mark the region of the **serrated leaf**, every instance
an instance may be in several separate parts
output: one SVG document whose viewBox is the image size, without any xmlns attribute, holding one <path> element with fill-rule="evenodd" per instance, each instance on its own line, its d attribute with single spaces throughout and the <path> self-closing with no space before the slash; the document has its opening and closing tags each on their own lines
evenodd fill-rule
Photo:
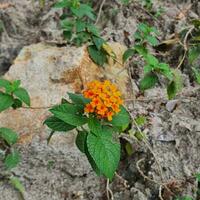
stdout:
<svg viewBox="0 0 200 200">
<path fill-rule="evenodd" d="M 11 129 L 2 127 L 1 129 L 0 127 L 0 138 L 1 138 L 6 141 L 9 145 L 12 145 L 16 143 L 18 139 L 18 136 L 16 132 L 15 132 Z"/>
<path fill-rule="evenodd" d="M 78 131 L 78 133 L 76 139 L 76 144 L 79 150 L 83 153 L 85 153 L 86 152 L 87 144 L 86 144 L 88 132 L 86 131 Z"/>
<path fill-rule="evenodd" d="M 7 169 L 9 170 L 16 167 L 20 161 L 21 159 L 19 152 L 17 150 L 13 150 L 13 152 L 12 152 L 6 156 L 4 163 Z"/>
<path fill-rule="evenodd" d="M 7 109 L 12 106 L 12 105 L 14 102 L 14 100 L 12 96 L 7 94 L 5 94 L 1 92 L 0 93 L 0 112 L 1 112 Z"/>
<path fill-rule="evenodd" d="M 97 65 L 102 66 L 107 62 L 107 58 L 104 52 L 100 50 L 97 49 L 96 46 L 92 45 L 88 47 L 88 51 L 91 58 Z"/>
<path fill-rule="evenodd" d="M 76 127 L 66 123 L 63 121 L 53 116 L 52 116 L 48 118 L 47 118 L 44 123 L 46 125 L 51 129 L 54 131 L 59 131 L 66 132 L 71 130 L 75 128 L 76 128 Z"/>
<path fill-rule="evenodd" d="M 123 57 L 123 62 L 124 62 L 134 55 L 135 54 L 135 50 L 133 49 L 128 49 L 124 52 Z"/>
<path fill-rule="evenodd" d="M 111 122 L 112 125 L 118 127 L 122 127 L 127 126 L 130 122 L 130 116 L 127 110 L 122 106 L 120 106 L 120 112 L 113 116 L 113 118 Z"/>
<path fill-rule="evenodd" d="M 141 81 L 140 81 L 139 85 L 141 90 L 143 91 L 151 88 L 155 86 L 156 84 L 157 82 L 158 84 L 158 78 L 156 74 L 152 73 L 148 73 L 148 75 L 147 73 Z"/>
<path fill-rule="evenodd" d="M 120 144 L 112 139 L 112 135 L 108 135 L 108 133 L 104 134 L 104 132 L 101 136 L 97 136 L 92 134 L 89 134 L 87 138 L 87 144 L 88 150 L 90 154 L 95 162 L 97 166 L 104 175 L 111 180 L 112 180 L 113 177 L 116 170 L 117 169 L 120 158 Z"/>
<path fill-rule="evenodd" d="M 27 91 L 23 88 L 19 88 L 15 90 L 13 94 L 17 97 L 28 106 L 30 106 L 30 97 Z"/>
<path fill-rule="evenodd" d="M 92 100 L 86 98 L 81 94 L 68 93 L 70 92 L 67 93 L 69 97 L 72 101 L 73 103 L 77 104 L 84 105 L 84 106 Z"/>
<path fill-rule="evenodd" d="M 68 124 L 75 126 L 80 126 L 85 124 L 86 122 L 87 124 L 87 118 L 83 116 L 79 113 L 77 112 L 80 112 L 80 108 L 74 105 L 70 104 L 62 104 L 60 105 L 55 107 L 49 110 L 55 115 L 55 117 L 67 123 Z"/>
<path fill-rule="evenodd" d="M 23 196 L 23 195 L 25 191 L 25 189 L 23 185 L 20 180 L 16 177 L 11 177 L 9 181 L 10 184 L 18 191 L 19 191 L 22 196 Z"/>
</svg>

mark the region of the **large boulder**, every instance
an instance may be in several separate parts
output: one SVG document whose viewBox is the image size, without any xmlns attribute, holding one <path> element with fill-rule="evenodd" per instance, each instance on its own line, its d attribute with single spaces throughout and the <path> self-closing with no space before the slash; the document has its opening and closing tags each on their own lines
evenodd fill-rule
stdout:
<svg viewBox="0 0 200 200">
<path fill-rule="evenodd" d="M 118 85 L 124 96 L 124 98 L 132 98 L 132 94 L 129 77 L 127 71 L 123 70 L 122 59 L 122 55 L 125 49 L 125 47 L 117 43 L 110 44 L 116 54 L 118 62 L 112 62 L 111 59 L 105 67 L 100 67 L 93 63 L 89 57 L 85 47 L 75 48 L 77 47 L 59 47 L 41 43 L 37 43 L 23 48 L 11 67 L 4 77 L 9 80 L 14 80 L 18 79 L 21 80 L 22 86 L 26 88 L 31 97 L 31 108 L 23 108 L 16 110 L 10 110 L 0 114 L 0 126 L 6 126 L 14 129 L 20 133 L 22 143 L 31 142 L 33 136 L 37 135 L 43 138 L 46 134 L 42 123 L 48 115 L 48 109 L 52 106 L 59 103 L 62 97 L 67 97 L 67 92 L 73 92 L 80 93 L 89 81 L 97 79 L 110 79 Z"/>
<path fill-rule="evenodd" d="M 26 200 L 32 200 L 41 199 L 45 200 L 50 199 L 102 199 L 103 191 L 101 191 L 102 185 L 102 179 L 100 179 L 93 173 L 91 168 L 84 155 L 78 151 L 74 144 L 74 133 L 60 134 L 55 134 L 48 146 L 46 140 L 50 132 L 48 128 L 43 125 L 43 122 L 49 114 L 48 109 L 52 106 L 59 103 L 62 97 L 66 97 L 67 92 L 75 92 L 80 93 L 85 86 L 86 82 L 96 79 L 109 79 L 118 84 L 125 98 L 131 98 L 130 80 L 127 72 L 120 63 L 122 62 L 122 55 L 125 48 L 119 44 L 110 44 L 117 56 L 118 63 L 110 61 L 104 68 L 100 67 L 93 63 L 89 57 L 85 47 L 75 48 L 77 47 L 59 47 L 41 43 L 28 46 L 23 48 L 11 67 L 4 77 L 9 80 L 13 80 L 20 79 L 23 87 L 25 87 L 29 93 L 31 98 L 31 108 L 24 107 L 20 109 L 16 110 L 11 109 L 0 113 L 0 127 L 5 126 L 13 129 L 20 134 L 19 146 L 22 157 L 22 161 L 15 171 L 15 174 L 20 177 L 26 189 Z M 10 200 L 17 199 L 17 196 L 11 188 L 2 186 L 0 189 L 0 200 Z"/>
</svg>

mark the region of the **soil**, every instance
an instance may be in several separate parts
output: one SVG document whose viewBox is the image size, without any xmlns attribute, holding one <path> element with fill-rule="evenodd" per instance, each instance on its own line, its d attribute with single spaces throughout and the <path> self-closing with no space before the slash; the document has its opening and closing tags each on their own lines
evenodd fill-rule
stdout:
<svg viewBox="0 0 200 200">
<path fill-rule="evenodd" d="M 164 200 L 175 199 L 175 196 L 190 196 L 195 200 L 200 200 L 199 187 L 194 175 L 200 171 L 200 109 L 199 105 L 200 99 L 200 88 L 192 81 L 188 70 L 183 69 L 184 87 L 183 91 L 177 96 L 176 100 L 167 100 L 166 92 L 162 85 L 147 91 L 142 96 L 138 90 L 138 83 L 143 73 L 142 63 L 136 67 L 133 63 L 129 65 L 137 97 L 133 102 L 128 100 L 127 104 L 133 116 L 145 115 L 148 123 L 142 128 L 147 137 L 147 143 L 130 139 L 133 150 L 133 154 L 129 157 L 123 148 L 118 174 L 110 185 L 115 200 L 159 200 L 161 195 Z M 97 177 L 92 171 L 84 156 L 72 145 L 72 147 L 55 145 L 47 147 L 46 142 L 39 142 L 40 139 L 36 137 L 29 146 L 20 147 L 23 157 L 23 161 L 14 173 L 20 177 L 26 189 L 26 200 L 59 200 L 72 199 L 97 200 L 106 199 L 106 181 L 102 178 Z M 200 2 L 196 0 L 169 0 L 163 1 L 153 0 L 153 7 L 151 13 L 141 6 L 141 1 L 135 1 L 126 6 L 115 0 L 108 0 L 104 5 L 99 23 L 103 37 L 109 41 L 119 42 L 129 47 L 134 44 L 133 35 L 139 22 L 145 22 L 154 26 L 160 31 L 159 42 L 170 38 L 172 34 L 179 32 L 185 27 L 189 25 L 190 19 L 200 19 Z M 46 1 L 45 6 L 40 9 L 38 1 L 26 0 L 0 0 L 0 4 L 9 3 L 8 7 L 0 9 L 0 22 L 3 26 L 0 36 L 0 75 L 8 71 L 14 60 L 24 46 L 44 41 L 52 43 L 63 44 L 62 33 L 59 26 L 59 17 L 62 11 L 51 8 L 55 0 Z M 18 199 L 17 192 L 4 183 L 0 187 L 0 200 L 13 200 Z M 175 46 L 166 57 L 161 58 L 173 67 L 177 66 L 182 55 Z M 157 18 L 153 16 L 160 7 L 165 11 Z M 99 1 L 93 1 L 97 13 L 99 8 Z M 126 144 L 124 137 L 121 144 Z"/>
</svg>

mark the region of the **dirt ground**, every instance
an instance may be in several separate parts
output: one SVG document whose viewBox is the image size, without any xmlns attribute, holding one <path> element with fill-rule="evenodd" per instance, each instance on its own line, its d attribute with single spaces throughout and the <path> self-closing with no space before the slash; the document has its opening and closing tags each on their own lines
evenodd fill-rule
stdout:
<svg viewBox="0 0 200 200">
<path fill-rule="evenodd" d="M 162 200 L 159 195 L 165 200 L 176 199 L 172 196 L 190 196 L 195 200 L 200 200 L 199 187 L 194 175 L 200 171 L 200 88 L 190 79 L 190 75 L 187 70 L 183 70 L 184 88 L 175 100 L 167 100 L 166 90 L 161 86 L 148 90 L 142 96 L 138 90 L 138 83 L 143 71 L 142 62 L 141 65 L 130 64 L 130 69 L 135 88 L 136 100 L 126 102 L 133 116 L 145 115 L 148 123 L 142 128 L 147 136 L 148 143 L 130 140 L 134 153 L 129 157 L 123 150 L 118 174 L 110 185 L 115 200 Z M 22 181 L 26 189 L 26 200 L 58 200 L 73 199 L 96 200 L 106 199 L 106 181 L 102 178 L 97 177 L 92 171 L 85 157 L 78 151 L 69 137 L 68 145 L 54 143 L 48 146 L 36 136 L 30 145 L 19 147 L 23 156 L 23 161 L 14 172 Z M 54 0 L 46 1 L 45 7 L 41 10 L 37 1 L 27 0 L 0 0 L 0 4 L 8 3 L 6 8 L 0 8 L 0 24 L 3 24 L 0 34 L 0 75 L 8 71 L 14 60 L 24 46 L 44 41 L 48 43 L 62 44 L 62 32 L 59 27 L 59 16 L 63 13 L 59 10 L 51 9 Z M 165 9 L 160 17 L 155 19 L 150 12 L 144 9 L 137 0 L 124 7 L 116 0 L 108 0 L 104 5 L 99 24 L 102 30 L 103 37 L 109 41 L 119 42 L 129 48 L 134 42 L 133 35 L 139 22 L 146 22 L 156 27 L 160 31 L 159 41 L 170 38 L 172 34 L 179 32 L 189 24 L 191 18 L 200 19 L 200 2 L 192 0 L 153 0 L 153 10 L 160 8 Z M 0 183 L 0 200 L 13 200 L 18 199 L 17 192 L 5 184 Z M 165 62 L 169 63 L 172 67 L 176 67 L 182 55 L 176 48 L 172 48 L 172 53 L 163 58 Z M 97 13 L 100 4 L 98 0 L 94 5 Z M 122 144 L 126 141 L 122 139 Z"/>
</svg>

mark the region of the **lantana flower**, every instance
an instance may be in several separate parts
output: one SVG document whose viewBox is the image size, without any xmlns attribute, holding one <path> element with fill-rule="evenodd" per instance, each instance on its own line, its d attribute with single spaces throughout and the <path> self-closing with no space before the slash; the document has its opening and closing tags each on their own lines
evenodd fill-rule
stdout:
<svg viewBox="0 0 200 200">
<path fill-rule="evenodd" d="M 101 118 L 105 118 L 109 121 L 111 121 L 114 115 L 120 112 L 120 105 L 122 105 L 123 101 L 121 97 L 121 94 L 117 87 L 108 80 L 103 81 L 103 82 L 95 80 L 87 84 L 87 87 L 83 92 L 84 97 L 90 99 L 90 103 L 86 104 L 85 109 L 85 113 L 92 113 L 97 115 L 97 117 Z"/>
</svg>

